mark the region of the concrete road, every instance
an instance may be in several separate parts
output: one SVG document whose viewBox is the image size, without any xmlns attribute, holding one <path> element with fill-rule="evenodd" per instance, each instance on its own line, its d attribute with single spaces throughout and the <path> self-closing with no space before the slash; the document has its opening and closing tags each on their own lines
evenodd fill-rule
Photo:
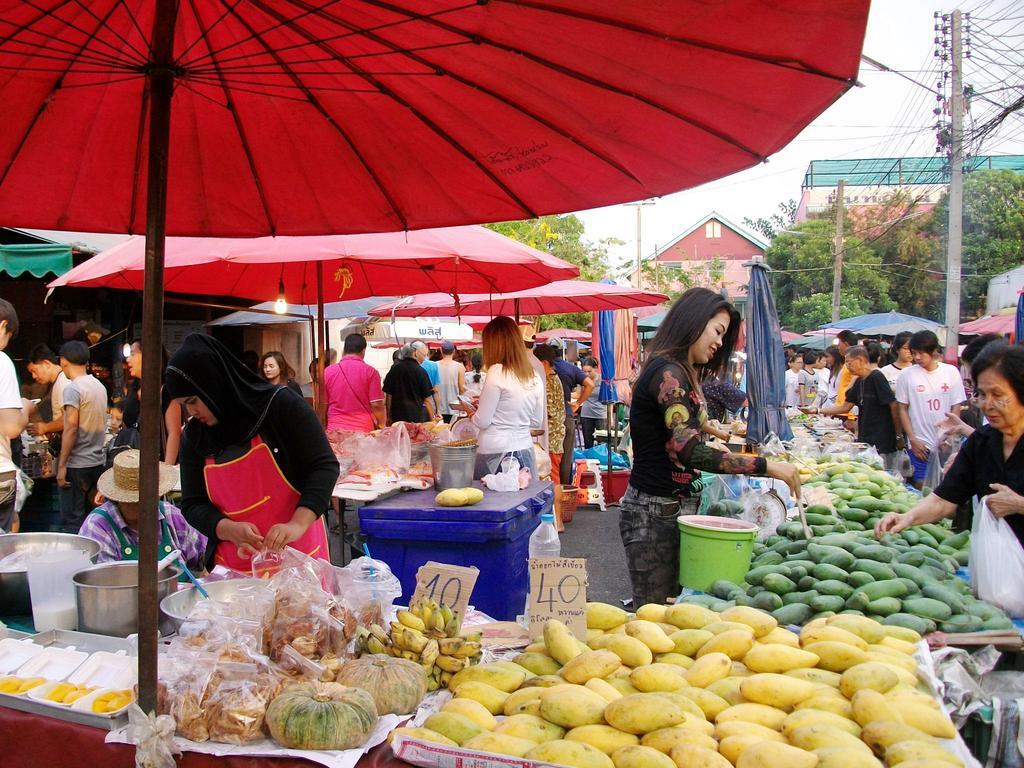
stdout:
<svg viewBox="0 0 1024 768">
<path fill-rule="evenodd" d="M 588 600 L 604 602 L 622 606 L 622 601 L 630 599 L 631 592 L 626 560 L 618 525 L 619 509 L 617 505 L 610 505 L 604 513 L 596 506 L 582 506 L 578 508 L 572 521 L 565 526 L 565 530 L 561 535 L 561 554 L 566 557 L 581 557 L 588 559 Z"/>
</svg>

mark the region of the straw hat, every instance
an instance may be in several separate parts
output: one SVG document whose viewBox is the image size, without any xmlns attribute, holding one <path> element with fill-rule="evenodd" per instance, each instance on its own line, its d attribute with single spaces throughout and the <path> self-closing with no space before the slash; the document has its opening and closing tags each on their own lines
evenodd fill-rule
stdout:
<svg viewBox="0 0 1024 768">
<path fill-rule="evenodd" d="M 140 451 L 136 449 L 126 449 L 115 455 L 111 469 L 106 470 L 100 477 L 97 483 L 97 489 L 105 498 L 116 502 L 137 503 L 139 499 L 140 469 Z M 178 478 L 178 468 L 159 462 L 158 495 L 164 496 L 174 488 Z"/>
</svg>

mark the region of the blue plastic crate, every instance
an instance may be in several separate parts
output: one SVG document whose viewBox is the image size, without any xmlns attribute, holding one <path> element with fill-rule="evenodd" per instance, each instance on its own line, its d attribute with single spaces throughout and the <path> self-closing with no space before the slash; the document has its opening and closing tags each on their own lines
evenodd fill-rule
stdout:
<svg viewBox="0 0 1024 768">
<path fill-rule="evenodd" d="M 415 589 L 417 571 L 425 562 L 434 561 L 456 565 L 477 567 L 480 572 L 470 604 L 498 620 L 513 620 L 523 609 L 528 589 L 527 561 L 529 537 L 538 524 L 540 513 L 551 509 L 553 495 L 550 484 L 528 488 L 529 494 L 490 494 L 475 513 L 473 508 L 455 508 L 463 513 L 455 516 L 450 508 L 438 519 L 433 508 L 414 507 L 408 503 L 410 497 L 420 494 L 407 494 L 361 508 L 359 512 L 361 528 L 372 556 L 386 562 L 401 582 L 403 590 L 401 602 L 409 602 Z M 395 499 L 406 503 L 396 506 Z"/>
</svg>

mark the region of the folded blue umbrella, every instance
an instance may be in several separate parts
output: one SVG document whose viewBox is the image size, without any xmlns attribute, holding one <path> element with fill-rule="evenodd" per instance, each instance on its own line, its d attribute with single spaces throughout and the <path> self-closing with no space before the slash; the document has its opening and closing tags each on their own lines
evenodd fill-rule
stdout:
<svg viewBox="0 0 1024 768">
<path fill-rule="evenodd" d="M 767 277 L 768 266 L 756 261 L 752 265 L 746 309 L 746 339 L 749 410 L 747 433 L 749 442 L 762 443 L 771 432 L 783 440 L 792 439 L 792 432 L 785 415 L 785 381 L 786 361 L 777 312 Z"/>
</svg>

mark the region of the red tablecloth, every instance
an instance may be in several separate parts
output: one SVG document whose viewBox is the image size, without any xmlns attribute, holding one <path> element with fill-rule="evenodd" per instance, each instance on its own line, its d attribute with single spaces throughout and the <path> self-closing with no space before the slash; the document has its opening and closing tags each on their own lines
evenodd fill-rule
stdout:
<svg viewBox="0 0 1024 768">
<path fill-rule="evenodd" d="M 104 740 L 106 732 L 94 728 L 0 707 L 0 765 L 12 768 L 34 768 L 38 766 L 59 766 L 63 768 L 134 768 L 134 747 L 120 744 L 106 744 Z M 185 752 L 178 759 L 179 768 L 309 768 L 317 764 L 301 759 L 237 757 L 219 757 Z M 359 761 L 358 768 L 410 768 L 406 764 L 394 758 L 389 745 L 383 744 L 373 749 Z"/>
</svg>

